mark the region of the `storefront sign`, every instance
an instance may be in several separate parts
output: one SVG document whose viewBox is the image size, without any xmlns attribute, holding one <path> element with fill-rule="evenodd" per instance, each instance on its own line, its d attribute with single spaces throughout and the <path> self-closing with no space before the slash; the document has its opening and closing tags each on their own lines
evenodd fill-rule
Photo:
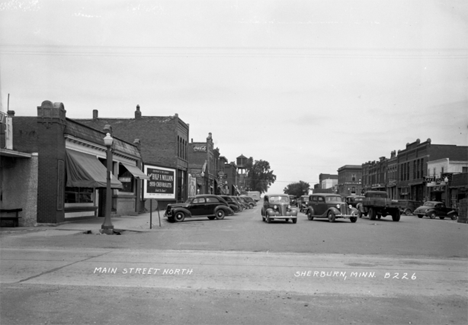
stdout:
<svg viewBox="0 0 468 325">
<path fill-rule="evenodd" d="M 144 181 L 144 198 L 159 199 L 175 199 L 175 189 L 176 173 L 175 169 L 160 167 L 155 166 L 145 165 L 144 170 L 145 174 L 150 178 Z"/>
</svg>

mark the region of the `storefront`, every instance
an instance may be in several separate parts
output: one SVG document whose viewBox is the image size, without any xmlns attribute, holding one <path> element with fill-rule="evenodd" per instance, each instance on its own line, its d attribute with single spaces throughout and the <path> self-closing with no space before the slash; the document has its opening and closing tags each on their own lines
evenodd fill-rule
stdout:
<svg viewBox="0 0 468 325">
<path fill-rule="evenodd" d="M 112 202 L 112 215 L 119 215 L 137 214 L 141 195 L 141 179 L 148 178 L 141 170 L 141 156 L 137 146 L 112 136 L 113 142 L 109 149 L 104 144 L 104 138 L 107 134 L 112 135 L 112 130 L 110 126 L 104 130 L 98 130 L 88 127 L 66 117 L 66 112 L 62 103 L 53 103 L 45 100 L 38 108 L 38 117 L 28 117 L 14 116 L 13 121 L 13 127 L 14 147 L 23 152 L 37 155 L 37 177 L 30 180 L 29 187 L 34 188 L 37 201 L 36 210 L 29 213 L 35 218 L 37 223 L 44 224 L 55 224 L 75 219 L 81 217 L 95 217 L 104 216 L 107 181 L 107 151 L 110 150 L 112 159 L 110 166 L 111 174 Z"/>
</svg>

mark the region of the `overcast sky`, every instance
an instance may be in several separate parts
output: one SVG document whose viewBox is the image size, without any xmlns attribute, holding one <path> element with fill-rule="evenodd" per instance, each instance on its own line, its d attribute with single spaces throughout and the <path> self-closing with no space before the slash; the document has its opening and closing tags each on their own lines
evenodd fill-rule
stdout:
<svg viewBox="0 0 468 325">
<path fill-rule="evenodd" d="M 69 118 L 91 118 L 93 109 L 99 110 L 99 117 L 133 118 L 136 105 L 140 105 L 143 116 L 168 116 L 177 113 L 183 121 L 190 124 L 190 139 L 205 142 L 208 132 L 212 133 L 215 145 L 230 162 L 240 155 L 268 161 L 278 180 L 268 192 L 281 192 L 289 183 L 303 181 L 316 184 L 320 173 L 337 174 L 337 169 L 346 164 L 360 164 L 383 156 L 389 157 L 391 151 L 404 149 L 407 143 L 432 138 L 432 143 L 468 145 L 468 0 L 379 1 L 247 0 L 198 0 L 140 1 L 133 0 L 51 1 L 0 1 L 0 67 L 1 111 L 6 112 L 10 93 L 9 108 L 19 116 L 35 116 L 41 101 L 63 102 Z"/>
</svg>

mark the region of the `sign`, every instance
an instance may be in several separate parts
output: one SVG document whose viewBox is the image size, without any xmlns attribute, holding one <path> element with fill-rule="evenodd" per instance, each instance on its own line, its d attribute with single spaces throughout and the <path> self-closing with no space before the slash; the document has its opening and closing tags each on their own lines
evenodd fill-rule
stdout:
<svg viewBox="0 0 468 325">
<path fill-rule="evenodd" d="M 150 178 L 144 181 L 144 190 L 143 192 L 144 198 L 155 199 L 175 199 L 176 197 L 175 189 L 176 175 L 176 169 L 155 166 L 145 165 L 144 169 L 144 173 Z"/>
<path fill-rule="evenodd" d="M 208 151 L 206 149 L 206 145 L 196 145 L 198 146 L 194 146 L 193 149 L 194 152 L 204 152 Z"/>
</svg>

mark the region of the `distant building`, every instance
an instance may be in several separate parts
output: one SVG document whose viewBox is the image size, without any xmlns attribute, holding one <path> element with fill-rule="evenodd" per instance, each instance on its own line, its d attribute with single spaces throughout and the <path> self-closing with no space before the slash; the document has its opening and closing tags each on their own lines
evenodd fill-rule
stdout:
<svg viewBox="0 0 468 325">
<path fill-rule="evenodd" d="M 362 191 L 361 179 L 362 177 L 362 165 L 346 165 L 338 168 L 338 182 L 337 186 L 338 190 L 338 194 L 343 196 L 356 195 L 360 195 Z"/>
<path fill-rule="evenodd" d="M 323 173 L 319 174 L 319 181 L 318 186 L 314 186 L 314 193 L 337 193 L 338 175 L 326 174 L 321 174 Z"/>
</svg>

